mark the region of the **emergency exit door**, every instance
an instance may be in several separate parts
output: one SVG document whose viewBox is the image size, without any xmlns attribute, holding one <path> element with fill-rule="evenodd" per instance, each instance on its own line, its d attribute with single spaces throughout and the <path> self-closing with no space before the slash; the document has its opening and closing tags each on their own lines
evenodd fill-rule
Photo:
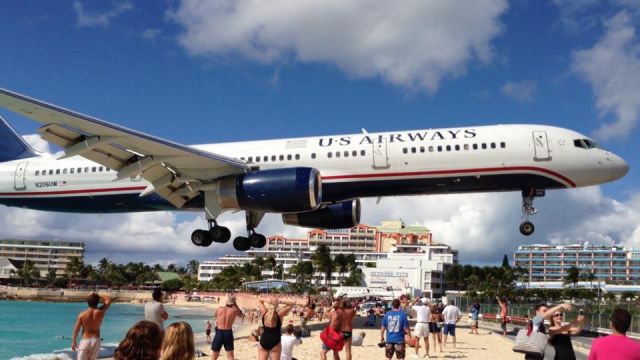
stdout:
<svg viewBox="0 0 640 360">
<path fill-rule="evenodd" d="M 545 131 L 533 131 L 534 155 L 534 161 L 546 161 L 551 160 L 551 156 L 549 146 L 547 135 Z"/>
<path fill-rule="evenodd" d="M 378 138 L 373 143 L 373 168 L 388 168 L 389 166 L 387 150 L 387 141 L 383 138 Z"/>
<path fill-rule="evenodd" d="M 15 190 L 22 190 L 26 189 L 25 179 L 26 169 L 28 162 L 19 162 L 16 167 L 14 178 L 14 186 Z"/>
</svg>

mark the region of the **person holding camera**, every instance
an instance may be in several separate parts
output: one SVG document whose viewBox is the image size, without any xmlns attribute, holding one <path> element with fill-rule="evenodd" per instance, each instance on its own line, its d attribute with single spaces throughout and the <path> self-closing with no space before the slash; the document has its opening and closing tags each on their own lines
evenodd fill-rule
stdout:
<svg viewBox="0 0 640 360">
<path fill-rule="evenodd" d="M 239 307 L 237 306 L 235 297 L 229 294 L 225 307 L 218 307 L 216 311 L 216 324 L 214 337 L 211 343 L 212 355 L 212 360 L 216 360 L 220 353 L 222 347 L 224 346 L 227 359 L 232 360 L 234 359 L 234 339 L 232 327 L 235 321 L 237 316 L 243 316 L 243 314 Z"/>
<path fill-rule="evenodd" d="M 101 344 L 100 333 L 100 328 L 105 315 L 112 301 L 110 297 L 106 295 L 101 296 L 95 293 L 91 293 L 87 298 L 88 308 L 79 314 L 73 329 L 72 340 L 72 351 L 78 351 L 77 360 L 93 360 L 98 359 Z M 82 328 L 82 338 L 79 345 L 77 343 L 77 335 Z M 100 307 L 97 307 L 101 301 L 104 304 Z"/>
<path fill-rule="evenodd" d="M 563 324 L 563 316 L 562 312 L 558 310 L 551 315 L 551 325 L 548 329 L 548 334 L 550 335 L 550 339 L 549 343 L 555 348 L 555 355 L 554 359 L 571 360 L 575 360 L 576 358 L 571 341 L 570 335 L 578 335 L 581 333 L 583 326 L 585 320 L 581 309 L 575 322 Z"/>
</svg>

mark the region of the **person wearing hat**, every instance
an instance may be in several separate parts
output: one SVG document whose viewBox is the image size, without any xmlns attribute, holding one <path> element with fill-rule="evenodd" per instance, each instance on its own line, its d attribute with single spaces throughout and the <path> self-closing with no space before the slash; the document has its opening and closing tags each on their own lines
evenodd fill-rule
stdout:
<svg viewBox="0 0 640 360">
<path fill-rule="evenodd" d="M 216 311 L 216 324 L 214 337 L 211 343 L 212 355 L 213 360 L 217 359 L 223 346 L 225 349 L 227 360 L 234 360 L 234 340 L 232 327 L 237 316 L 243 316 L 243 314 L 236 304 L 236 298 L 231 295 L 227 297 L 226 305 L 223 307 L 218 307 Z"/>
</svg>

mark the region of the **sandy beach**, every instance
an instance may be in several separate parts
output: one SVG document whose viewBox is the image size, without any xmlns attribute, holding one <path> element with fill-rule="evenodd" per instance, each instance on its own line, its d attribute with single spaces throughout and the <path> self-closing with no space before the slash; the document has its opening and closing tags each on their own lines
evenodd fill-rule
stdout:
<svg viewBox="0 0 640 360">
<path fill-rule="evenodd" d="M 457 333 L 457 347 L 454 349 L 451 343 L 441 352 L 435 351 L 430 338 L 430 359 L 450 359 L 455 358 L 478 359 L 505 360 L 516 359 L 521 360 L 523 356 L 512 351 L 513 342 L 482 328 L 479 335 L 471 335 L 467 327 L 459 327 Z M 363 346 L 352 347 L 352 356 L 354 360 L 360 360 L 385 359 L 384 350 L 376 346 L 380 338 L 380 328 L 364 328 L 360 325 L 366 320 L 362 317 L 357 317 L 354 321 L 354 333 L 365 332 L 366 334 Z M 298 360 L 319 359 L 319 352 L 321 345 L 321 341 L 319 337 L 320 332 L 328 322 L 315 322 L 309 322 L 312 331 L 312 337 L 303 338 L 303 344 L 294 348 L 293 354 Z M 235 332 L 235 358 L 240 360 L 257 359 L 257 344 L 249 341 L 248 336 L 252 329 L 259 325 L 255 324 L 251 326 L 244 326 Z M 200 332 L 196 338 L 197 348 L 206 354 L 211 354 L 210 347 Z M 299 319 L 289 316 L 282 322 L 287 325 L 291 319 L 295 326 L 299 326 Z M 411 359 L 414 353 L 414 348 L 408 348 L 406 359 Z M 224 349 L 219 359 L 226 359 Z M 345 358 L 344 349 L 341 353 L 341 358 Z M 420 349 L 420 355 L 424 355 L 424 349 Z"/>
</svg>

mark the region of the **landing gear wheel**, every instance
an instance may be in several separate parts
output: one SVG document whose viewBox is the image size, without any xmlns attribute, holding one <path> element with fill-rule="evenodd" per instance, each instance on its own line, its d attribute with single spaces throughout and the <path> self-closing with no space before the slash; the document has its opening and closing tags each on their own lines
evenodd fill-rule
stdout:
<svg viewBox="0 0 640 360">
<path fill-rule="evenodd" d="M 231 236 L 231 233 L 229 229 L 225 227 L 216 225 L 212 227 L 209 231 L 209 235 L 213 242 L 221 243 L 225 243 L 228 242 Z"/>
<path fill-rule="evenodd" d="M 249 239 L 250 238 L 239 236 L 234 239 L 233 244 L 235 250 L 240 251 L 246 251 L 250 249 L 251 245 Z"/>
<path fill-rule="evenodd" d="M 210 245 L 211 243 L 211 239 L 209 235 L 208 231 L 198 229 L 193 232 L 191 236 L 191 240 L 194 245 L 199 246 L 205 247 Z"/>
<path fill-rule="evenodd" d="M 534 232 L 535 228 L 533 224 L 534 223 L 528 222 L 530 221 L 526 221 L 522 223 L 519 228 L 522 235 L 528 236 L 532 234 Z"/>
<path fill-rule="evenodd" d="M 257 248 L 263 248 L 266 244 L 266 238 L 263 234 L 254 233 L 249 236 L 249 240 L 252 247 Z"/>
</svg>

